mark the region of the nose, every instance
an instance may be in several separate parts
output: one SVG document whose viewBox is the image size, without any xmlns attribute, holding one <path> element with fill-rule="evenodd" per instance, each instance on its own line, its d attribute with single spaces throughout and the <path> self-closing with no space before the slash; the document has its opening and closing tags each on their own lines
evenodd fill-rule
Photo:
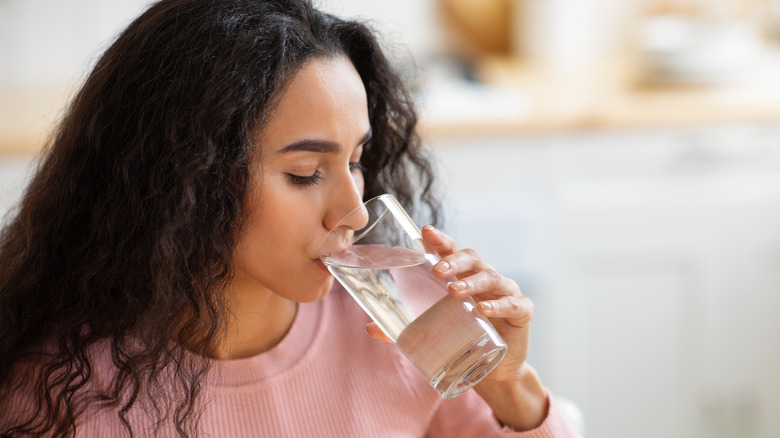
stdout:
<svg viewBox="0 0 780 438">
<path fill-rule="evenodd" d="M 328 231 L 338 227 L 353 231 L 358 230 L 366 226 L 369 220 L 368 213 L 363 203 L 363 182 L 362 175 L 349 174 L 342 176 L 343 182 L 337 186 L 331 191 L 328 202 L 326 213 L 323 218 L 323 224 Z"/>
</svg>

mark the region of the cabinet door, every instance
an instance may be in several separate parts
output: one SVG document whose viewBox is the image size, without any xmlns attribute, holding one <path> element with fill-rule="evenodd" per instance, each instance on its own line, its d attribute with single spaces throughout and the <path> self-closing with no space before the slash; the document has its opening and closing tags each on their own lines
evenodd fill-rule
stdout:
<svg viewBox="0 0 780 438">
<path fill-rule="evenodd" d="M 765 310 L 778 307 L 777 250 L 780 244 L 780 164 L 777 150 L 756 147 L 753 136 L 731 137 L 744 140 L 744 153 L 728 145 L 712 143 L 713 150 L 701 150 L 697 134 L 681 133 L 653 144 L 606 136 L 577 147 L 561 145 L 551 167 L 555 175 L 551 203 L 549 294 L 553 297 L 548 356 L 552 383 L 581 404 L 587 421 L 588 432 L 601 437 L 768 437 L 777 436 L 777 361 L 780 337 L 780 321 Z"/>
<path fill-rule="evenodd" d="M 780 150 L 780 130 L 760 127 L 726 127 L 645 132 L 603 133 L 507 138 L 453 140 L 436 145 L 453 209 L 452 229 L 485 255 L 495 256 L 503 273 L 514 273 L 537 304 L 530 359 L 552 391 L 572 399 L 584 411 L 587 435 L 602 437 L 762 437 L 780 436 L 780 368 L 780 319 L 771 314 L 780 307 Z"/>
<path fill-rule="evenodd" d="M 696 357 L 693 325 L 697 317 L 693 296 L 697 291 L 697 274 L 684 258 L 623 253 L 610 256 L 593 254 L 565 273 L 565 279 L 556 283 L 548 326 L 553 344 L 549 345 L 551 385 L 560 393 L 577 401 L 585 416 L 588 435 L 600 437 L 692 437 L 695 426 L 692 421 L 696 416 L 695 369 Z"/>
</svg>

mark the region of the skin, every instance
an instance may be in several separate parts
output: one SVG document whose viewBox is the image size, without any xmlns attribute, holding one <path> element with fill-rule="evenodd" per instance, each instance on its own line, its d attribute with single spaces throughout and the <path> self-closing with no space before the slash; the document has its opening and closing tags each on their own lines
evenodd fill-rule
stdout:
<svg viewBox="0 0 780 438">
<path fill-rule="evenodd" d="M 362 204 L 363 177 L 358 165 L 364 144 L 370 136 L 366 94 L 361 79 L 351 63 L 344 57 L 312 59 L 287 84 L 278 105 L 258 139 L 262 166 L 255 171 L 246 204 L 248 212 L 245 230 L 238 243 L 233 260 L 235 275 L 229 287 L 229 302 L 233 316 L 227 334 L 215 357 L 226 359 L 248 357 L 267 351 L 282 339 L 294 322 L 298 302 L 310 302 L 324 297 L 332 287 L 333 278 L 317 259 L 317 248 L 328 232 L 347 214 Z M 516 430 L 529 430 L 539 426 L 546 416 L 548 401 L 536 373 L 526 362 L 533 303 L 521 293 L 516 283 L 499 274 L 472 249 L 460 250 L 450 236 L 429 226 L 423 228 L 423 239 L 443 257 L 434 267 L 434 274 L 444 279 L 455 276 L 460 280 L 450 285 L 450 293 L 457 296 L 472 296 L 478 303 L 478 310 L 490 319 L 509 346 L 509 352 L 500 365 L 475 388 L 491 407 L 497 419 Z M 351 222 L 341 224 L 347 231 L 361 228 L 368 218 L 357 214 Z M 365 328 L 372 338 L 388 341 L 380 329 L 373 322 Z"/>
<path fill-rule="evenodd" d="M 295 75 L 283 92 L 279 103 L 258 139 L 261 168 L 254 169 L 253 180 L 246 202 L 248 212 L 244 231 L 234 252 L 233 264 L 235 275 L 229 287 L 230 308 L 235 316 L 229 326 L 227 338 L 218 354 L 220 358 L 248 357 L 268 350 L 282 339 L 291 325 L 299 302 L 310 302 L 324 297 L 331 288 L 334 279 L 319 261 L 316 251 L 329 230 L 343 217 L 362 203 L 363 179 L 361 172 L 351 164 L 359 162 L 363 146 L 370 132 L 365 90 L 358 74 L 349 60 L 339 59 L 313 59 Z M 346 223 L 347 227 L 361 227 L 361 223 Z"/>
<path fill-rule="evenodd" d="M 518 285 L 514 281 L 503 276 L 483 260 L 474 249 L 458 250 L 457 244 L 452 237 L 431 226 L 424 226 L 422 230 L 423 240 L 436 250 L 442 259 L 433 267 L 434 274 L 443 280 L 455 276 L 458 280 L 449 284 L 449 291 L 454 297 L 470 296 L 476 300 L 478 311 L 488 317 L 509 347 L 507 355 L 497 367 L 474 388 L 491 407 L 497 419 L 518 431 L 532 430 L 542 424 L 548 409 L 548 401 L 536 372 L 526 361 L 529 345 L 530 327 L 534 312 L 534 306 L 530 299 L 522 295 Z M 393 343 L 374 322 L 365 327 L 369 335 L 377 340 Z"/>
</svg>

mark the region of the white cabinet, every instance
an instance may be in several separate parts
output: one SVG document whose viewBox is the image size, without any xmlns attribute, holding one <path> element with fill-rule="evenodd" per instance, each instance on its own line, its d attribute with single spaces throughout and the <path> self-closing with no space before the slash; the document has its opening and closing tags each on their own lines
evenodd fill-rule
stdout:
<svg viewBox="0 0 780 438">
<path fill-rule="evenodd" d="M 9 214 L 18 206 L 24 190 L 30 179 L 35 167 L 37 160 L 32 156 L 15 156 L 11 157 L 0 157 L 0 227 L 9 219 Z"/>
<path fill-rule="evenodd" d="M 737 126 L 646 132 L 579 133 L 570 135 L 448 139 L 431 144 L 443 172 L 451 213 L 449 228 L 463 246 L 474 246 L 501 271 L 517 280 L 538 305 L 530 358 L 553 391 L 573 399 L 583 411 L 589 437 L 775 437 L 780 431 L 780 328 L 780 319 L 773 314 L 780 308 L 780 129 L 773 127 Z"/>
</svg>

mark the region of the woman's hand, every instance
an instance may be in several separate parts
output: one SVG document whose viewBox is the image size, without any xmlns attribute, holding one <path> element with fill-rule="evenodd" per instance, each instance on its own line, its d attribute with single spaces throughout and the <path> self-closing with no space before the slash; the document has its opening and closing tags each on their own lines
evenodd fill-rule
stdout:
<svg viewBox="0 0 780 438">
<path fill-rule="evenodd" d="M 534 313 L 534 306 L 530 299 L 524 296 L 515 282 L 499 274 L 472 249 L 459 250 L 453 238 L 428 225 L 422 229 L 423 240 L 440 255 L 441 259 L 433 268 L 434 274 L 441 279 L 456 278 L 449 286 L 449 292 L 456 297 L 471 296 L 477 303 L 477 310 L 488 318 L 509 347 L 508 353 L 499 365 L 474 388 L 489 404 L 500 421 L 519 430 L 527 430 L 538 426 L 545 419 L 547 408 L 547 397 L 535 372 L 526 362 L 528 352 L 530 328 Z M 372 337 L 390 342 L 378 326 L 371 322 L 366 329 Z"/>
<path fill-rule="evenodd" d="M 503 276 L 483 260 L 477 252 L 471 249 L 459 250 L 451 237 L 431 227 L 424 227 L 422 231 L 425 242 L 437 252 L 442 259 L 433 268 L 435 275 L 441 279 L 458 278 L 449 285 L 449 291 L 453 296 L 460 297 L 471 296 L 477 303 L 477 310 L 489 319 L 509 347 L 509 351 L 502 361 L 484 380 L 502 381 L 517 380 L 528 355 L 530 328 L 534 313 L 534 304 L 522 294 L 519 287 L 514 281 Z"/>
</svg>

